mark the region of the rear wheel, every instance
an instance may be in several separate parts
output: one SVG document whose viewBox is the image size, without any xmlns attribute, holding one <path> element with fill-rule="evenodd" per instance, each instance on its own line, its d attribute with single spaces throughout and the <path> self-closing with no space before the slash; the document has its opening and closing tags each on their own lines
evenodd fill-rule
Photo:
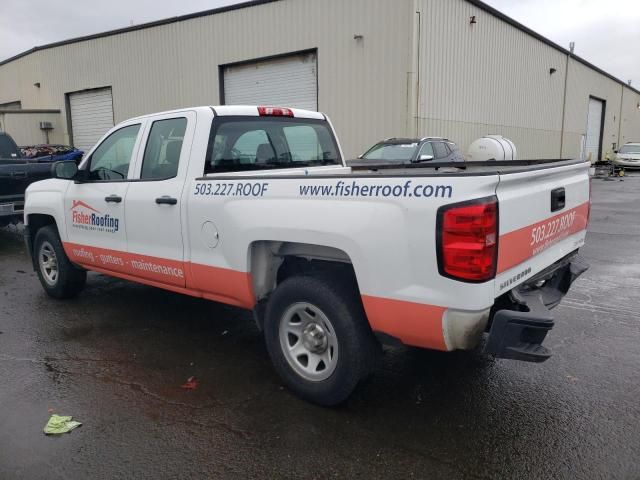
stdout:
<svg viewBox="0 0 640 480">
<path fill-rule="evenodd" d="M 37 274 L 44 289 L 51 297 L 59 299 L 72 298 L 82 291 L 86 282 L 86 271 L 78 269 L 69 260 L 64 250 L 56 228 L 50 225 L 39 229 L 35 237 L 34 246 L 34 251 L 37 267 Z"/>
<path fill-rule="evenodd" d="M 272 295 L 267 306 L 264 328 L 266 343 L 271 358 L 278 373 L 289 388 L 303 398 L 321 405 L 332 406 L 342 402 L 351 394 L 361 380 L 372 372 L 379 347 L 368 324 L 356 289 L 348 282 L 342 282 L 334 278 L 325 279 L 305 276 L 296 276 L 283 281 Z"/>
</svg>

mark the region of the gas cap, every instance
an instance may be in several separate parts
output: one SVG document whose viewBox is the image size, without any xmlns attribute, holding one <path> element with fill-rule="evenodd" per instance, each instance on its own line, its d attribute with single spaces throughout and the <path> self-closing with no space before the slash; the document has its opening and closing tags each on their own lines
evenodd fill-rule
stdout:
<svg viewBox="0 0 640 480">
<path fill-rule="evenodd" d="M 212 249 L 216 248 L 219 242 L 219 233 L 217 228 L 213 222 L 209 221 L 203 223 L 201 230 L 202 239 L 207 246 Z"/>
</svg>

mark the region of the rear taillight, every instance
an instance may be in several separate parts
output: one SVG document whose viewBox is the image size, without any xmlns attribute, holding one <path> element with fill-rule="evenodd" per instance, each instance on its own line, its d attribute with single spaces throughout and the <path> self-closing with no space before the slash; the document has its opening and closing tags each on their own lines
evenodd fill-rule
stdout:
<svg viewBox="0 0 640 480">
<path fill-rule="evenodd" d="M 277 116 L 290 117 L 294 117 L 294 114 L 292 110 L 288 108 L 275 107 L 259 106 L 258 111 L 260 116 Z"/>
<path fill-rule="evenodd" d="M 470 282 L 483 282 L 493 279 L 496 274 L 498 243 L 498 204 L 496 196 L 442 207 L 438 211 L 437 241 L 438 247 L 438 266 L 441 275 L 463 281 Z"/>
</svg>

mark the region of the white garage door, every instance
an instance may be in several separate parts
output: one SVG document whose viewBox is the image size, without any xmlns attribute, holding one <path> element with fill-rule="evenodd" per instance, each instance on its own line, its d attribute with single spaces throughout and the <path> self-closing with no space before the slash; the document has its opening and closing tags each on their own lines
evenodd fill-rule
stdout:
<svg viewBox="0 0 640 480">
<path fill-rule="evenodd" d="M 86 152 L 97 143 L 97 142 L 114 124 L 113 117 L 112 94 L 110 88 L 106 88 L 74 93 L 70 94 L 69 99 L 71 115 L 72 131 L 73 143 L 75 147 Z"/>
<path fill-rule="evenodd" d="M 315 53 L 308 53 L 235 66 L 224 67 L 224 104 L 229 105 L 264 105 L 300 108 L 316 111 L 318 107 L 317 94 L 317 59 Z"/>
<path fill-rule="evenodd" d="M 593 98 L 589 99 L 585 153 L 586 159 L 590 159 L 594 162 L 600 160 L 599 156 L 601 151 L 601 141 L 602 119 L 604 108 L 604 101 Z"/>
</svg>

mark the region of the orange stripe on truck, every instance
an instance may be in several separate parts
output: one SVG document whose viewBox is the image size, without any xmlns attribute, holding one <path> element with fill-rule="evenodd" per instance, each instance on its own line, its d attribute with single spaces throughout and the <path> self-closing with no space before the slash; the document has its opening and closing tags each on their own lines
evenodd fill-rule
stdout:
<svg viewBox="0 0 640 480">
<path fill-rule="evenodd" d="M 199 264 L 149 256 L 66 242 L 63 247 L 71 261 L 89 269 L 108 275 L 188 295 L 251 309 L 255 306 L 255 300 L 250 273 Z M 391 335 L 408 345 L 447 351 L 443 333 L 443 315 L 446 309 L 442 307 L 364 295 L 362 299 L 369 322 L 373 330 Z"/>
<path fill-rule="evenodd" d="M 251 273 L 192 263 L 190 264 L 191 276 L 191 287 L 202 292 L 204 298 L 249 309 L 252 309 L 255 305 L 255 296 L 253 290 L 253 285 Z"/>
<path fill-rule="evenodd" d="M 501 273 L 544 251 L 565 238 L 586 229 L 589 207 L 589 202 L 585 202 L 577 207 L 563 212 L 547 219 L 500 236 L 497 271 Z"/>
<path fill-rule="evenodd" d="M 363 295 L 362 300 L 372 330 L 384 333 L 396 338 L 406 345 L 427 348 L 444 351 L 448 350 L 444 339 L 443 328 L 443 316 L 446 308 L 438 306 Z"/>
<path fill-rule="evenodd" d="M 92 270 L 133 281 L 190 295 L 250 309 L 255 306 L 251 275 L 247 272 L 243 272 L 206 265 L 136 254 L 67 242 L 64 242 L 65 253 L 73 262 Z"/>
</svg>

